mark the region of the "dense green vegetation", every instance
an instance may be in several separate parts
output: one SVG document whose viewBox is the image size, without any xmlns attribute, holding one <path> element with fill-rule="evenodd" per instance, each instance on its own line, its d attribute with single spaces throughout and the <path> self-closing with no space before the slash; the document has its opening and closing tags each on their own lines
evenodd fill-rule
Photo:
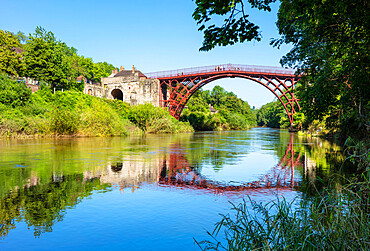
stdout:
<svg viewBox="0 0 370 251">
<path fill-rule="evenodd" d="M 284 128 L 289 127 L 290 123 L 285 110 L 283 106 L 280 101 L 275 101 L 267 104 L 263 105 L 260 109 L 256 110 L 257 124 L 259 126 L 277 128 Z"/>
<path fill-rule="evenodd" d="M 204 91 L 200 90 L 195 93 L 187 103 L 188 108 L 184 110 L 180 121 L 189 121 L 195 130 L 205 131 L 210 130 L 241 130 L 249 128 L 256 125 L 256 118 L 248 103 L 237 97 L 234 93 L 226 91 L 226 90 L 219 86 L 215 86 L 211 91 Z M 214 108 L 215 112 L 211 113 L 210 109 L 211 105 Z"/>
<path fill-rule="evenodd" d="M 365 250 L 369 248 L 370 224 L 369 203 L 370 161 L 369 138 L 370 120 L 369 116 L 370 104 L 370 89 L 368 85 L 369 73 L 370 33 L 369 2 L 365 0 L 355 1 L 281 0 L 277 20 L 280 37 L 271 41 L 271 45 L 278 47 L 284 44 L 292 44 L 292 49 L 281 60 L 281 65 L 295 68 L 297 75 L 301 76 L 297 89 L 297 93 L 303 113 L 297 114 L 298 127 L 302 127 L 312 133 L 321 131 L 326 135 L 335 135 L 343 140 L 347 138 L 346 143 L 349 160 L 356 164 L 361 172 L 367 173 L 367 178 L 362 184 L 363 176 L 359 176 L 346 187 L 334 187 L 320 194 L 316 188 L 313 202 L 296 206 L 283 200 L 272 204 L 264 205 L 252 204 L 253 212 L 248 211 L 249 207 L 244 203 L 233 207 L 236 215 L 223 217 L 211 235 L 213 240 L 202 242 L 202 249 L 221 250 Z M 208 51 L 217 46 L 224 46 L 246 41 L 261 40 L 261 33 L 257 25 L 249 21 L 246 4 L 251 8 L 267 11 L 271 11 L 271 5 L 277 0 L 228 0 L 224 1 L 206 0 L 195 0 L 196 6 L 193 16 L 205 36 L 201 50 Z M 276 102 L 265 105 L 257 113 L 257 123 L 261 125 L 281 127 L 284 123 L 279 117 L 270 114 L 281 114 L 283 109 Z M 225 238 L 220 242 L 214 237 L 222 227 L 225 231 Z M 226 17 L 219 27 L 217 15 Z"/>
<path fill-rule="evenodd" d="M 232 209 L 235 215 L 224 215 L 221 221 L 217 223 L 215 230 L 209 234 L 213 237 L 211 241 L 200 241 L 201 250 L 366 250 L 370 249 L 369 237 L 370 233 L 369 194 L 370 189 L 369 182 L 343 186 L 339 186 L 331 190 L 325 190 L 315 198 L 304 200 L 297 206 L 295 201 L 289 202 L 283 199 L 265 204 L 261 204 L 251 201 L 245 201 L 237 205 L 233 205 Z M 225 240 L 217 241 L 217 235 L 221 230 L 225 231 Z"/>
<path fill-rule="evenodd" d="M 290 127 L 290 122 L 285 109 L 281 102 L 278 100 L 266 104 L 259 108 L 255 112 L 257 119 L 257 125 L 262 127 L 281 128 L 286 128 Z M 305 117 L 302 112 L 298 112 L 293 115 L 294 124 L 293 126 L 297 129 L 301 130 L 305 122 Z"/>
<path fill-rule="evenodd" d="M 115 67 L 108 63 L 93 63 L 92 59 L 77 54 L 77 50 L 56 39 L 53 33 L 38 26 L 34 33 L 27 36 L 20 32 L 16 34 L 0 30 L 0 71 L 16 79 L 20 77 L 28 77 L 38 81 L 44 88 L 38 93 L 32 94 L 19 83 L 8 80 L 5 75 L 1 76 L 0 83 L 3 87 L 1 99 L 1 108 L 4 112 L 1 116 L 1 135 L 29 134 L 88 135 L 118 135 L 127 134 L 126 128 L 131 126 L 129 120 L 146 133 L 175 132 L 194 130 L 187 124 L 176 121 L 163 110 L 147 105 L 130 108 L 117 102 L 86 97 L 80 93 L 74 92 L 51 94 L 47 87 L 56 88 L 60 90 L 83 90 L 83 83 L 75 80 L 80 75 L 93 82 L 99 82 L 101 77 L 107 77 Z M 211 91 L 199 91 L 189 102 L 189 108 L 184 113 L 181 120 L 190 123 L 195 130 L 219 130 L 224 129 L 241 130 L 256 125 L 255 115 L 251 111 L 250 106 L 235 95 L 217 86 Z M 211 114 L 209 108 L 210 104 L 217 110 L 217 114 Z"/>
<path fill-rule="evenodd" d="M 165 111 L 160 108 L 148 104 L 131 107 L 127 104 L 117 100 L 102 99 L 84 94 L 78 91 L 57 91 L 54 95 L 49 88 L 45 86 L 40 90 L 32 94 L 30 90 L 22 83 L 11 79 L 4 75 L 0 75 L 0 135 L 6 136 L 33 135 L 64 135 L 87 136 L 102 136 L 125 135 L 132 133 L 184 132 L 193 130 L 190 125 L 176 120 Z M 141 123 L 143 119 L 146 124 Z"/>
<path fill-rule="evenodd" d="M 20 32 L 15 35 L 8 31 L 0 30 L 0 71 L 14 77 L 29 77 L 37 81 L 47 83 L 51 86 L 61 89 L 70 89 L 83 90 L 83 83 L 76 82 L 76 78 L 81 75 L 93 82 L 100 82 L 101 77 L 105 77 L 109 76 L 115 67 L 107 62 L 102 62 L 94 63 L 91 58 L 87 58 L 77 54 L 77 49 L 70 47 L 65 43 L 56 39 L 53 33 L 38 26 L 34 33 L 27 36 Z"/>
<path fill-rule="evenodd" d="M 337 132 L 344 138 L 351 136 L 360 139 L 368 137 L 370 100 L 370 89 L 367 83 L 370 76 L 369 65 L 370 41 L 369 30 L 370 26 L 369 9 L 369 2 L 365 0 L 355 1 L 332 1 L 324 2 L 316 0 L 308 2 L 299 0 L 297 1 L 282 1 L 279 10 L 277 24 L 281 38 L 274 41 L 274 45 L 278 46 L 283 43 L 292 44 L 294 48 L 280 61 L 284 65 L 296 67 L 298 71 L 302 76 L 298 93 L 301 105 L 308 121 L 325 120 L 328 129 L 333 132 Z"/>
<path fill-rule="evenodd" d="M 280 4 L 277 21 L 280 37 L 271 41 L 272 45 L 278 47 L 284 44 L 292 44 L 292 50 L 280 60 L 282 65 L 295 68 L 302 77 L 299 82 L 298 95 L 305 116 L 301 122 L 305 129 L 316 130 L 325 126 L 327 133 L 339 135 L 343 140 L 349 136 L 368 140 L 369 130 L 370 89 L 368 85 L 369 73 L 369 54 L 370 42 L 369 29 L 370 25 L 369 10 L 369 2 L 364 0 L 358 1 L 326 1 L 282 0 Z M 195 0 L 196 6 L 193 16 L 204 35 L 204 41 L 200 50 L 208 51 L 217 46 L 225 46 L 240 42 L 255 40 L 261 40 L 261 32 L 257 24 L 252 23 L 248 18 L 248 7 L 271 12 L 271 6 L 276 0 L 229 0 L 225 1 L 203 0 Z M 217 16 L 225 16 L 224 21 L 220 23 Z"/>
</svg>

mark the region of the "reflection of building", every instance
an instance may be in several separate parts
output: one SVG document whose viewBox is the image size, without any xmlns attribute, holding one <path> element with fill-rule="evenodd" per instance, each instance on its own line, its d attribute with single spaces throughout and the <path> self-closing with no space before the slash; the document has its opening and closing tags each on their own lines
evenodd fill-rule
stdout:
<svg viewBox="0 0 370 251">
<path fill-rule="evenodd" d="M 133 156 L 132 159 L 126 159 L 122 162 L 110 163 L 105 170 L 93 173 L 91 172 L 84 172 L 84 179 L 90 179 L 94 177 L 99 177 L 101 182 L 101 183 L 105 183 L 118 184 L 121 189 L 128 187 L 134 188 L 145 182 L 151 183 L 155 183 L 159 181 L 160 168 L 162 164 L 162 158 L 156 158 L 148 160 L 144 159 L 138 159 L 137 156 Z"/>
<path fill-rule="evenodd" d="M 106 169 L 94 173 L 88 172 L 84 172 L 84 179 L 90 179 L 98 176 L 102 183 L 118 184 L 121 189 L 131 186 L 133 190 L 138 187 L 144 182 L 151 183 L 156 183 L 167 186 L 184 187 L 194 189 L 203 189 L 216 192 L 233 191 L 239 192 L 251 189 L 282 188 L 290 188 L 298 185 L 297 177 L 295 177 L 295 168 L 303 166 L 301 154 L 294 151 L 293 145 L 293 135 L 291 135 L 290 140 L 287 146 L 284 156 L 282 156 L 278 164 L 259 178 L 252 182 L 247 182 L 240 185 L 216 182 L 202 175 L 197 168 L 195 168 L 188 162 L 187 157 L 180 144 L 172 144 L 169 154 L 163 155 L 153 155 L 150 159 L 146 159 L 137 155 L 129 156 L 121 162 L 112 162 L 108 164 Z"/>
<path fill-rule="evenodd" d="M 150 103 L 155 106 L 159 106 L 159 81 L 155 79 L 147 79 L 143 73 L 139 71 L 133 66 L 131 70 L 125 70 L 124 67 L 121 67 L 119 73 L 117 70 L 113 70 L 111 75 L 106 78 L 102 78 L 101 85 L 85 84 L 84 93 L 94 96 L 100 97 L 104 97 L 110 99 L 118 99 L 133 105 L 148 103 Z"/>
</svg>

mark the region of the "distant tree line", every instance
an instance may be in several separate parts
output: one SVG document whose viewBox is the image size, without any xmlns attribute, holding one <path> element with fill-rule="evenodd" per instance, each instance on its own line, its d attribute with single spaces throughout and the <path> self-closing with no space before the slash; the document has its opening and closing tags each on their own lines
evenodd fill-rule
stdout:
<svg viewBox="0 0 370 251">
<path fill-rule="evenodd" d="M 77 54 L 77 49 L 70 47 L 65 43 L 57 39 L 51 31 L 47 31 L 41 27 L 37 27 L 34 33 L 27 36 L 21 32 L 15 34 L 11 32 L 0 30 L 0 71 L 12 77 L 28 77 L 38 81 L 45 82 L 54 87 L 58 87 L 66 89 L 72 89 L 83 90 L 83 83 L 77 83 L 76 78 L 81 75 L 93 82 L 100 82 L 101 77 L 107 77 L 115 67 L 111 64 L 104 62 L 94 63 L 92 59 Z"/>
<path fill-rule="evenodd" d="M 195 130 L 225 130 L 229 129 L 234 130 L 241 130 L 249 128 L 256 125 L 256 116 L 252 111 L 248 103 L 237 97 L 233 92 L 229 92 L 219 86 L 215 86 L 212 91 L 206 90 L 200 90 L 195 93 L 187 103 L 187 109 L 184 110 L 180 120 L 187 121 L 193 126 Z M 215 111 L 211 111 L 212 107 Z"/>
</svg>

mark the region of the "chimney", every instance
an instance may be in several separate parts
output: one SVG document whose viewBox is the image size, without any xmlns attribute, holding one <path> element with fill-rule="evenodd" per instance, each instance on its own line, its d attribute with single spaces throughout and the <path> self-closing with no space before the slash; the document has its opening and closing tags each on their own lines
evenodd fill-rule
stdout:
<svg viewBox="0 0 370 251">
<path fill-rule="evenodd" d="M 124 66 L 120 66 L 120 71 L 123 71 L 124 70 Z"/>
<path fill-rule="evenodd" d="M 135 68 L 133 64 L 132 69 L 132 73 L 135 73 Z"/>
<path fill-rule="evenodd" d="M 116 75 L 118 73 L 118 69 L 113 69 L 112 72 L 112 74 Z"/>
</svg>

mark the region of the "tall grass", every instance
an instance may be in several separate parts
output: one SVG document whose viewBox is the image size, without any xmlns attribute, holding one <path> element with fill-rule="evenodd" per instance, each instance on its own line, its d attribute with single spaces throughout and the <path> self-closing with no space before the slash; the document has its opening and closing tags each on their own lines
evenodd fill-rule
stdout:
<svg viewBox="0 0 370 251">
<path fill-rule="evenodd" d="M 146 133 L 169 133 L 186 132 L 190 132 L 195 131 L 188 122 L 183 122 L 179 121 L 174 118 L 165 110 L 159 107 L 156 107 L 150 104 L 145 104 L 132 107 L 129 112 L 128 117 L 131 121 Z"/>
<path fill-rule="evenodd" d="M 344 186 L 338 186 L 332 190 L 325 190 L 318 196 L 312 199 L 301 200 L 298 204 L 298 199 L 290 202 L 283 199 L 265 204 L 260 204 L 250 199 L 239 204 L 232 204 L 233 214 L 223 215 L 221 221 L 217 223 L 213 232 L 209 234 L 211 239 L 197 242 L 201 250 L 370 250 L 370 181 L 359 183 L 354 183 Z M 225 233 L 220 241 L 220 233 Z"/>
</svg>

